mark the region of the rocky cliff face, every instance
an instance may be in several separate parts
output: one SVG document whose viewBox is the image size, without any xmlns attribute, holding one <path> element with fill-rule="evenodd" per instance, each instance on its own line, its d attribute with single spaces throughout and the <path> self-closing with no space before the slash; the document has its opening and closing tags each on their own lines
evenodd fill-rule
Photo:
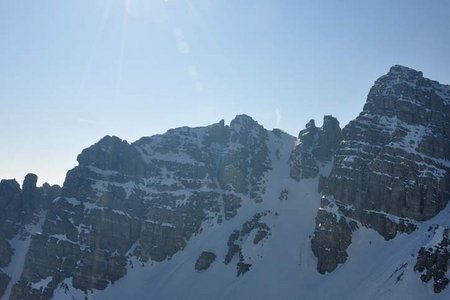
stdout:
<svg viewBox="0 0 450 300">
<path fill-rule="evenodd" d="M 330 176 L 322 181 L 321 190 L 325 198 L 317 218 L 317 224 L 313 241 L 313 249 L 318 259 L 318 268 L 321 273 L 330 272 L 343 262 L 349 242 L 336 244 L 337 233 L 342 236 L 339 240 L 351 240 L 351 223 L 355 221 L 363 226 L 375 229 L 387 240 L 395 237 L 397 232 L 411 233 L 415 228 L 416 221 L 428 220 L 438 214 L 447 204 L 450 194 L 450 104 L 450 87 L 423 77 L 422 73 L 402 66 L 393 66 L 387 75 L 380 77 L 370 91 L 364 108 L 360 115 L 343 129 L 341 142 L 335 153 L 333 166 Z"/>
<path fill-rule="evenodd" d="M 84 291 L 102 289 L 125 275 L 129 257 L 135 257 L 142 261 L 163 261 L 184 248 L 191 237 L 201 232 L 203 223 L 207 221 L 217 223 L 233 218 L 244 201 L 260 202 L 265 188 L 264 173 L 271 168 L 267 146 L 268 132 L 248 116 L 242 115 L 235 118 L 228 127 L 223 121 L 204 128 L 182 128 L 169 130 L 166 134 L 143 138 L 132 144 L 115 137 L 106 136 L 96 144 L 82 151 L 78 158 L 79 166 L 68 172 L 60 197 L 53 200 L 41 233 L 33 238 L 20 282 L 14 287 L 11 299 L 20 299 L 24 297 L 48 298 L 52 296 L 53 290 L 67 278 L 72 278 L 73 286 Z M 35 289 L 29 283 L 39 282 L 51 277 L 44 290 Z"/>
</svg>

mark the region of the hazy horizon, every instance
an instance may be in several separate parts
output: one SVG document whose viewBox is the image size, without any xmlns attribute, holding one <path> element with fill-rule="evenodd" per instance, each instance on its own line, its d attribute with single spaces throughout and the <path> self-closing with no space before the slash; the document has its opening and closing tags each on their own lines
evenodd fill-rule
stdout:
<svg viewBox="0 0 450 300">
<path fill-rule="evenodd" d="M 344 4 L 333 1 L 310 2 L 298 1 L 199 1 L 88 0 L 70 2 L 54 1 L 0 1 L 0 132 L 4 143 L 0 150 L 0 179 L 15 178 L 21 183 L 26 173 L 37 173 L 40 183 L 62 184 L 67 171 L 77 165 L 76 158 L 79 153 L 106 135 L 115 135 L 130 142 L 182 126 L 205 126 L 224 119 L 227 124 L 238 114 L 247 114 L 268 129 L 279 128 L 295 136 L 311 118 L 320 126 L 324 114 L 337 117 L 342 127 L 359 114 L 374 80 L 387 73 L 391 65 L 398 64 L 422 71 L 427 78 L 450 84 L 450 1 L 429 2 L 417 1 L 349 1 Z"/>
</svg>

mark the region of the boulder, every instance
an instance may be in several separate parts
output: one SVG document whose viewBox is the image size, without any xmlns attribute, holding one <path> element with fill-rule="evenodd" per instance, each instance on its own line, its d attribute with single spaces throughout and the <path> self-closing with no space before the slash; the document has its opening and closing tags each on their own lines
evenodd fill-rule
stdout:
<svg viewBox="0 0 450 300">
<path fill-rule="evenodd" d="M 213 263 L 216 258 L 216 255 L 212 252 L 205 251 L 201 253 L 197 260 L 195 264 L 195 269 L 199 271 L 202 271 L 208 269 L 212 263 Z"/>
</svg>

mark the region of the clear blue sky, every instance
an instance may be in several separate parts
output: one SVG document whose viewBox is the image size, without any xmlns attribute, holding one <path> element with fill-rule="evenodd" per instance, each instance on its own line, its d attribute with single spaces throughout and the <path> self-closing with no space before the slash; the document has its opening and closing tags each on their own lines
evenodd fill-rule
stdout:
<svg viewBox="0 0 450 300">
<path fill-rule="evenodd" d="M 131 142 L 141 137 L 163 132 L 172 127 L 208 125 L 223 119 L 228 123 L 236 114 L 247 113 L 267 128 L 278 127 L 294 135 L 313 117 L 320 126 L 323 114 L 334 114 L 343 126 L 360 112 L 369 89 L 376 78 L 387 72 L 392 64 L 401 64 L 423 71 L 426 77 L 450 84 L 450 1 L 400 0 L 347 1 L 161 0 L 79 0 L 75 1 L 47 0 L 0 0 L 0 178 L 16 178 L 20 183 L 27 172 L 35 172 L 41 180 L 62 184 L 67 170 L 75 166 L 77 154 L 106 134 L 118 136 Z"/>
</svg>

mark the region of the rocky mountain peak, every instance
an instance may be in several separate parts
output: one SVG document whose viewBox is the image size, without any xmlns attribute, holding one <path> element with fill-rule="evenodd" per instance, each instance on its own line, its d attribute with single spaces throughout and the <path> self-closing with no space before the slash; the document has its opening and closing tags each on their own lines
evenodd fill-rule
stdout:
<svg viewBox="0 0 450 300">
<path fill-rule="evenodd" d="M 236 115 L 236 116 L 230 123 L 230 129 L 234 130 L 239 131 L 243 128 L 249 129 L 252 128 L 258 128 L 262 127 L 259 123 L 249 116 L 245 114 L 239 114 L 241 115 Z"/>
<path fill-rule="evenodd" d="M 399 65 L 393 65 L 390 69 L 386 76 L 387 77 L 392 79 L 395 78 L 401 78 L 407 80 L 411 80 L 415 79 L 416 80 L 420 78 L 423 78 L 423 74 L 421 71 L 417 71 L 411 68 L 405 66 Z"/>
<path fill-rule="evenodd" d="M 450 108 L 439 94 L 445 86 L 422 77 L 421 72 L 395 65 L 387 75 L 381 77 L 371 89 L 363 112 L 343 129 L 343 141 L 337 152 L 329 187 L 326 191 L 341 201 L 370 209 L 374 208 L 400 216 L 406 216 L 418 220 L 427 219 L 437 214 L 447 203 L 449 188 L 448 168 L 450 167 Z M 381 180 L 379 194 L 375 188 L 377 180 Z M 360 183 L 355 186 L 348 184 L 354 180 Z M 386 183 L 390 188 L 386 190 Z"/>
<path fill-rule="evenodd" d="M 231 123 L 235 122 L 242 123 L 259 123 L 250 116 L 246 114 L 239 114 L 234 117 L 234 118 L 231 122 Z"/>
<path fill-rule="evenodd" d="M 329 272 L 345 261 L 347 256 L 346 249 L 351 242 L 352 233 L 357 223 L 375 230 L 387 240 L 394 238 L 398 232 L 411 232 L 416 229 L 415 222 L 429 219 L 435 216 L 447 205 L 450 195 L 450 104 L 447 97 L 448 86 L 439 83 L 423 77 L 422 72 L 396 65 L 391 68 L 388 74 L 380 77 L 371 89 L 362 113 L 342 130 L 342 140 L 335 152 L 333 167 L 330 176 L 320 185 L 324 196 L 321 209 L 317 216 L 316 234 L 313 240 L 313 251 L 319 259 L 318 268 L 321 273 Z M 340 243 L 344 239 L 346 243 Z"/>
<path fill-rule="evenodd" d="M 371 89 L 362 113 L 365 114 L 382 115 L 386 117 L 395 117 L 402 121 L 415 124 L 427 125 L 431 123 L 437 124 L 444 121 L 450 110 L 450 87 L 424 77 L 422 72 L 400 66 L 393 66 L 389 73 L 379 78 Z"/>
<path fill-rule="evenodd" d="M 263 126 L 249 116 L 244 114 L 238 115 L 230 122 L 229 130 L 230 128 L 230 141 L 234 143 L 236 142 L 250 148 L 264 146 L 260 143 L 267 139 L 267 132 Z"/>
</svg>

